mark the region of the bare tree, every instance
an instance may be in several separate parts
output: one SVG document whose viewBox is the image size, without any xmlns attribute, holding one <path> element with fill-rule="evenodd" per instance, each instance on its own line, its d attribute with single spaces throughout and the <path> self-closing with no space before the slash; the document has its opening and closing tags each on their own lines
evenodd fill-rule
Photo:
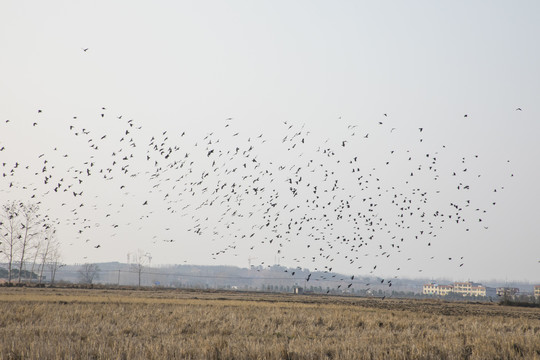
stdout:
<svg viewBox="0 0 540 360">
<path fill-rule="evenodd" d="M 131 268 L 138 273 L 138 285 L 140 288 L 141 284 L 141 279 L 142 273 L 146 265 L 150 263 L 151 259 L 151 254 L 140 249 L 135 254 L 131 254 L 130 257 L 133 258 L 134 263 L 131 264 Z"/>
<path fill-rule="evenodd" d="M 3 205 L 0 211 L 0 229 L 1 251 L 4 258 L 6 258 L 8 266 L 8 282 L 11 282 L 12 276 L 12 267 L 16 254 L 18 243 L 22 236 L 20 232 L 19 204 L 15 201 L 13 201 Z"/>
<path fill-rule="evenodd" d="M 55 255 L 55 250 L 58 246 L 58 243 L 56 239 L 56 230 L 52 227 L 48 227 L 45 232 L 40 244 L 39 258 L 40 262 L 39 267 L 39 284 L 41 284 L 43 277 L 43 273 L 47 262 L 51 260 Z"/>
<path fill-rule="evenodd" d="M 40 221 L 38 212 L 39 208 L 36 204 L 26 204 L 20 203 L 19 206 L 20 210 L 19 213 L 21 217 L 20 223 L 21 229 L 21 237 L 19 243 L 19 249 L 20 257 L 19 266 L 18 283 L 20 283 L 22 275 L 25 257 L 28 253 L 28 249 L 31 245 L 34 238 L 38 235 L 40 230 L 38 228 Z"/>
<path fill-rule="evenodd" d="M 60 267 L 64 266 L 61 262 L 61 255 L 60 251 L 59 244 L 58 242 L 55 242 L 51 250 L 50 248 L 49 255 L 49 260 L 48 265 L 47 263 L 50 273 L 51 277 L 50 278 L 50 284 L 53 285 L 55 280 L 55 278 L 57 271 Z"/>
<path fill-rule="evenodd" d="M 44 237 L 46 236 L 49 225 L 44 225 L 44 229 L 40 234 L 40 238 L 35 243 L 33 247 L 33 259 L 32 263 L 31 270 L 30 269 L 31 274 L 34 274 L 34 270 L 36 270 L 36 266 L 39 255 L 44 241 Z M 38 267 L 39 269 L 39 265 L 38 263 Z"/>
<path fill-rule="evenodd" d="M 78 271 L 80 282 L 84 284 L 92 284 L 94 280 L 97 280 L 99 276 L 99 270 L 100 272 L 99 265 L 86 263 L 86 264 L 82 265 L 81 269 Z"/>
</svg>

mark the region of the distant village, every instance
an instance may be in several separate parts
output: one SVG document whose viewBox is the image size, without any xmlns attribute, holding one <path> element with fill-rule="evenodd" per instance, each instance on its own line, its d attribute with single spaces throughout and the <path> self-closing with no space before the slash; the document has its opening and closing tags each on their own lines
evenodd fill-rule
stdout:
<svg viewBox="0 0 540 360">
<path fill-rule="evenodd" d="M 43 272 L 36 272 L 24 270 L 20 272 L 14 268 L 10 277 L 5 264 L 0 264 L 0 286 L 16 285 L 20 283 L 47 285 L 75 284 L 121 286 L 133 286 L 219 290 L 276 292 L 302 294 L 323 294 L 353 296 L 422 298 L 441 297 L 451 300 L 465 300 L 476 299 L 480 301 L 492 301 L 504 299 L 532 299 L 536 302 L 540 302 L 540 286 L 524 283 L 510 283 L 503 287 L 492 287 L 471 281 L 448 284 L 441 284 L 418 279 L 385 279 L 369 276 L 350 276 L 336 273 L 322 272 L 313 272 L 308 269 L 292 268 L 276 265 L 267 268 L 252 266 L 248 268 L 229 266 L 172 265 L 154 267 L 147 265 L 112 262 L 95 264 L 79 264 L 55 266 L 46 266 Z"/>
<path fill-rule="evenodd" d="M 533 295 L 536 299 L 540 299 L 540 285 L 535 285 L 534 288 L 533 293 L 524 292 L 520 292 L 520 289 L 515 287 L 497 287 L 497 288 L 485 286 L 479 283 L 467 281 L 468 282 L 455 282 L 452 284 L 446 285 L 434 283 L 423 284 L 423 295 L 444 296 L 455 295 L 462 296 L 495 298 L 496 297 L 506 297 L 513 298 L 520 295 L 529 296 Z"/>
</svg>

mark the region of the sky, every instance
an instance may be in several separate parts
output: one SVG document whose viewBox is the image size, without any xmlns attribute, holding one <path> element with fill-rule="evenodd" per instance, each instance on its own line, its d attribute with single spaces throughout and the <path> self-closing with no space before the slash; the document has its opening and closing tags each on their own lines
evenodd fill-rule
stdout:
<svg viewBox="0 0 540 360">
<path fill-rule="evenodd" d="M 536 1 L 450 1 L 159 1 L 3 1 L 0 10 L 0 149 L 3 176 L 0 180 L 0 200 L 40 201 L 40 210 L 55 219 L 65 263 L 124 261 L 140 249 L 151 254 L 153 264 L 281 265 L 364 275 L 482 280 L 514 280 L 540 283 L 539 179 L 540 83 L 540 4 Z"/>
</svg>

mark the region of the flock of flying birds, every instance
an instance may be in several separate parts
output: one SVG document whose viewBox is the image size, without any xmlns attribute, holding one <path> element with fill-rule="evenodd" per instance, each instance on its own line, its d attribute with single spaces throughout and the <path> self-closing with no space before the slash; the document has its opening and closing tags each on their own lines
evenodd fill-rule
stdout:
<svg viewBox="0 0 540 360">
<path fill-rule="evenodd" d="M 375 274 L 381 262 L 394 262 L 396 274 L 404 264 L 395 260 L 409 246 L 429 248 L 438 244 L 439 236 L 446 231 L 462 233 L 488 230 L 489 207 L 496 206 L 497 195 L 505 186 L 493 186 L 487 190 L 480 183 L 481 156 L 474 154 L 464 156 L 442 144 L 430 144 L 428 128 L 413 128 L 414 143 L 399 142 L 400 130 L 386 124 L 390 118 L 386 113 L 366 126 L 344 125 L 344 136 L 338 139 L 320 138 L 304 125 L 281 121 L 278 129 L 267 135 L 263 132 L 251 135 L 231 118 L 225 119 L 216 130 L 199 136 L 188 131 L 153 131 L 131 119 L 109 113 L 106 107 L 98 108 L 91 118 L 74 116 L 65 122 L 52 144 L 33 144 L 27 146 L 25 159 L 14 161 L 18 150 L 11 150 L 7 140 L 16 122 L 18 134 L 34 131 L 37 137 L 50 120 L 44 118 L 46 111 L 38 110 L 32 120 L 4 120 L 0 127 L 0 191 L 39 205 L 45 212 L 43 221 L 62 229 L 62 243 L 108 251 L 115 247 L 116 238 L 151 233 L 147 246 L 201 246 L 209 249 L 207 255 L 217 262 L 220 258 L 250 255 L 250 259 L 265 259 L 255 264 L 259 267 L 269 266 L 268 255 L 304 266 L 312 266 L 320 280 L 331 276 L 336 264 L 346 263 L 358 273 Z M 466 263 L 464 257 L 458 255 L 435 260 L 452 262 L 453 266 L 460 267 Z M 488 192 L 491 200 L 476 195 L 480 191 Z M 381 280 L 382 285 L 392 286 L 392 280 Z M 343 286 L 352 287 L 353 275 Z M 306 281 L 318 280 L 308 274 Z M 286 270 L 293 278 L 296 271 Z M 509 179 L 514 175 L 507 169 Z"/>
</svg>

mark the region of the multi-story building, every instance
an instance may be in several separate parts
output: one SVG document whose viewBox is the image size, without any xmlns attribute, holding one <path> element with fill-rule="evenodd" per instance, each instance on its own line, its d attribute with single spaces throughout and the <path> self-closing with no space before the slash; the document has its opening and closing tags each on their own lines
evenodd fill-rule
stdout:
<svg viewBox="0 0 540 360">
<path fill-rule="evenodd" d="M 473 291 L 473 286 L 478 285 L 471 282 L 454 282 L 454 288 L 453 292 L 456 293 L 464 295 L 462 296 L 472 295 Z"/>
<path fill-rule="evenodd" d="M 453 286 L 451 285 L 439 285 L 438 288 L 438 294 L 442 296 L 448 295 L 449 294 L 453 292 Z"/>
<path fill-rule="evenodd" d="M 477 285 L 473 285 L 471 288 L 471 295 L 476 296 L 486 296 L 487 291 L 486 287 L 479 284 Z"/>
<path fill-rule="evenodd" d="M 540 285 L 535 285 L 534 288 L 534 295 L 536 298 L 540 298 Z"/>
<path fill-rule="evenodd" d="M 459 294 L 463 296 L 467 296 L 496 297 L 496 289 L 494 288 L 483 286 L 483 285 L 471 282 L 455 282 L 451 285 L 439 285 L 435 283 L 425 284 L 423 287 L 423 295 L 438 295 L 445 296 L 451 294 Z"/>
<path fill-rule="evenodd" d="M 432 283 L 428 284 L 424 284 L 423 287 L 423 292 L 421 292 L 425 295 L 437 295 L 439 294 L 438 289 L 438 284 Z"/>
</svg>

